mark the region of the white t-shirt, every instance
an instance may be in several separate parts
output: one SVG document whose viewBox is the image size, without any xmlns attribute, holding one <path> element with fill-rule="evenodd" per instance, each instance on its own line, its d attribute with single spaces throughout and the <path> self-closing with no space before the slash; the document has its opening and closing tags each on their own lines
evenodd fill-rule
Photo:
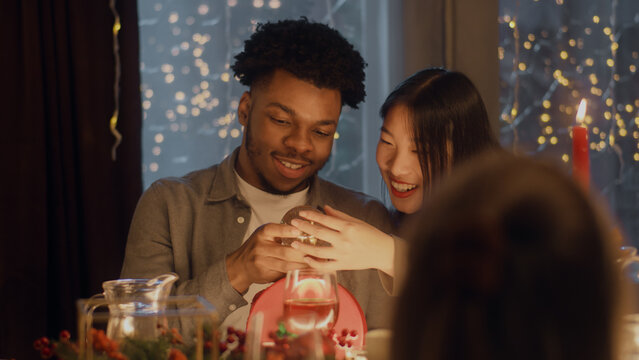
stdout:
<svg viewBox="0 0 639 360">
<path fill-rule="evenodd" d="M 261 190 L 251 185 L 243 179 L 235 172 L 238 183 L 239 192 L 251 207 L 251 215 L 247 230 L 242 241 L 244 242 L 250 237 L 257 228 L 267 223 L 280 223 L 285 213 L 292 208 L 298 206 L 307 204 L 308 187 L 301 191 L 287 195 L 278 195 L 269 193 Z M 245 331 L 251 302 L 256 293 L 270 286 L 272 283 L 265 284 L 251 284 L 247 291 L 243 296 L 249 305 L 239 307 L 228 316 L 221 325 L 221 329 L 225 329 L 229 326 Z"/>
</svg>

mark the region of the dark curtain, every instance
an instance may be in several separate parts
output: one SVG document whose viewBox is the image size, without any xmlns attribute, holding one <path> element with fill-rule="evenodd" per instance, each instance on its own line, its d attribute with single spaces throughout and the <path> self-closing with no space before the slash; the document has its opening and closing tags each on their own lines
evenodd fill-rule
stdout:
<svg viewBox="0 0 639 360">
<path fill-rule="evenodd" d="M 0 5 L 0 33 L 3 39 L 0 51 L 0 129 L 2 169 L 0 197 L 0 358 L 35 359 L 39 356 L 32 346 L 34 339 L 45 335 L 57 337 L 60 330 L 67 329 L 76 336 L 75 300 L 100 292 L 103 281 L 119 277 L 128 227 L 136 203 L 142 189 L 140 144 L 141 110 L 139 98 L 139 63 L 136 1 L 118 0 L 117 9 L 121 15 L 120 52 L 122 61 L 121 106 L 118 128 L 124 137 L 115 162 L 111 158 L 111 149 L 114 139 L 109 130 L 109 122 L 114 106 L 114 60 L 112 34 L 114 19 L 107 0 L 94 1 L 78 0 L 1 0 Z"/>
</svg>

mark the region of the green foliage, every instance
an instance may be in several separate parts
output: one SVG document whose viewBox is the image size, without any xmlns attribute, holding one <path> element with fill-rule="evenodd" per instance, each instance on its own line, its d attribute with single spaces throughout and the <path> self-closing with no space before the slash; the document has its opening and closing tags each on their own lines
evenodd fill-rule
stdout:
<svg viewBox="0 0 639 360">
<path fill-rule="evenodd" d="M 129 360 L 144 360 L 167 359 L 171 344 L 168 340 L 162 337 L 156 341 L 141 340 L 128 338 L 123 341 L 120 350 L 122 353 L 126 354 Z"/>
</svg>

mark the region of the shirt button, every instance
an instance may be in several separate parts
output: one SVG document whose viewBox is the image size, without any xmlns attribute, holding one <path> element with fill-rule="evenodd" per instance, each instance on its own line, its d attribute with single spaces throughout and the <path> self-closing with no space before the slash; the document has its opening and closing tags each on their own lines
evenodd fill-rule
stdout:
<svg viewBox="0 0 639 360">
<path fill-rule="evenodd" d="M 240 216 L 236 219 L 237 221 L 237 222 L 241 224 L 244 223 L 245 220 L 244 217 Z"/>
<path fill-rule="evenodd" d="M 228 307 L 230 311 L 232 311 L 236 310 L 237 306 L 234 304 L 230 304 L 232 305 L 228 305 L 230 306 Z"/>
</svg>

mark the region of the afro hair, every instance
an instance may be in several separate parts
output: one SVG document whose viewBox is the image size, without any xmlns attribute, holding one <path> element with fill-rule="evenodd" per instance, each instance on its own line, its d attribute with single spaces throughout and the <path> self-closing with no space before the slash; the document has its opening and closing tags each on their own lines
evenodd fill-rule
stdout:
<svg viewBox="0 0 639 360">
<path fill-rule="evenodd" d="M 300 79 L 311 83 L 320 88 L 336 89 L 341 92 L 342 103 L 356 109 L 358 104 L 364 100 L 365 94 L 364 81 L 365 77 L 364 68 L 366 64 L 358 51 L 337 31 L 324 24 L 309 21 L 304 17 L 298 20 L 284 20 L 273 23 L 269 22 L 258 25 L 256 31 L 244 44 L 244 51 L 235 56 L 235 62 L 232 67 L 236 76 L 242 84 L 250 87 L 258 81 L 266 79 L 277 69 L 288 71 Z"/>
</svg>

